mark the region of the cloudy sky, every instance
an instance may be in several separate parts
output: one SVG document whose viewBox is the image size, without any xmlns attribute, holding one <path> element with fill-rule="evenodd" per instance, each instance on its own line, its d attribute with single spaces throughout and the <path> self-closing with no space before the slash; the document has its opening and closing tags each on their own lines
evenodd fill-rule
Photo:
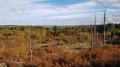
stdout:
<svg viewBox="0 0 120 67">
<path fill-rule="evenodd" d="M 107 11 L 107 16 L 109 16 L 107 20 L 107 23 L 120 23 L 120 0 L 0 0 L 0 25 L 85 25 L 94 24 L 94 20 L 95 12 L 97 15 L 97 24 L 103 24 L 103 12 L 106 7 Z"/>
</svg>

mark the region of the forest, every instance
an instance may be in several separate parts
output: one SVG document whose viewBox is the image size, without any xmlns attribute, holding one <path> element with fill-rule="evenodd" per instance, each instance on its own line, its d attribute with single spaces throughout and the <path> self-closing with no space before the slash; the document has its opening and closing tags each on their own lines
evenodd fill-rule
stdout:
<svg viewBox="0 0 120 67">
<path fill-rule="evenodd" d="M 49 27 L 39 26 L 0 26 L 0 67 L 120 67 L 120 24 L 107 23 L 105 27 L 105 32 L 103 31 L 104 29 L 104 25 L 96 25 L 80 26 L 68 26 L 70 27 L 62 26 L 64 27 L 56 26 Z M 105 45 L 103 45 L 104 41 L 104 32 L 105 34 Z"/>
</svg>

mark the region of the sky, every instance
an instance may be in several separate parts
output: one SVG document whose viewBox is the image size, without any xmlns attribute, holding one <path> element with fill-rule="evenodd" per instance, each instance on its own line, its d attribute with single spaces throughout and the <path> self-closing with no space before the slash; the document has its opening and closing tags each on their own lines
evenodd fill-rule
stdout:
<svg viewBox="0 0 120 67">
<path fill-rule="evenodd" d="M 120 23 L 120 0 L 0 0 L 0 25 L 87 25 L 94 24 L 95 17 L 95 13 L 96 13 L 97 19 L 97 24 L 103 24 L 103 19 L 104 9 L 106 9 L 107 13 L 107 19 L 106 24 L 109 23 Z"/>
</svg>

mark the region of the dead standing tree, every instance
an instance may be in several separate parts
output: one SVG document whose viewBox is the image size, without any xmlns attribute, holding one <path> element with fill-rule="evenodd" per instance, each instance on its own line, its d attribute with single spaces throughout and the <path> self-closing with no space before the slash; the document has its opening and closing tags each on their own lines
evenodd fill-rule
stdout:
<svg viewBox="0 0 120 67">
<path fill-rule="evenodd" d="M 97 40 L 96 29 L 96 12 L 95 14 L 95 20 L 94 31 L 94 45 L 97 45 Z"/>
<path fill-rule="evenodd" d="M 104 19 L 103 17 L 104 21 L 104 35 L 103 44 L 104 48 L 106 44 L 106 33 L 105 35 L 106 29 L 106 19 L 109 17 L 106 17 L 106 8 L 104 11 Z"/>
</svg>

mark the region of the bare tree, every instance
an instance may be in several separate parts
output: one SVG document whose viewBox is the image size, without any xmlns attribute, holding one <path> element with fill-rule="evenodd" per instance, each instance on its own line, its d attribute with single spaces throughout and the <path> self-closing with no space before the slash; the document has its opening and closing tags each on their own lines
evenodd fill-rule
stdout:
<svg viewBox="0 0 120 67">
<path fill-rule="evenodd" d="M 97 45 L 97 39 L 96 36 L 97 38 L 96 33 L 96 12 L 95 14 L 95 20 L 94 31 L 94 45 Z"/>
<path fill-rule="evenodd" d="M 105 26 L 106 22 L 106 8 L 104 11 L 104 19 L 103 17 L 104 21 L 104 35 L 103 46 L 107 45 L 106 44 L 105 37 L 105 33 L 106 29 L 105 31 L 106 24 Z"/>
</svg>

